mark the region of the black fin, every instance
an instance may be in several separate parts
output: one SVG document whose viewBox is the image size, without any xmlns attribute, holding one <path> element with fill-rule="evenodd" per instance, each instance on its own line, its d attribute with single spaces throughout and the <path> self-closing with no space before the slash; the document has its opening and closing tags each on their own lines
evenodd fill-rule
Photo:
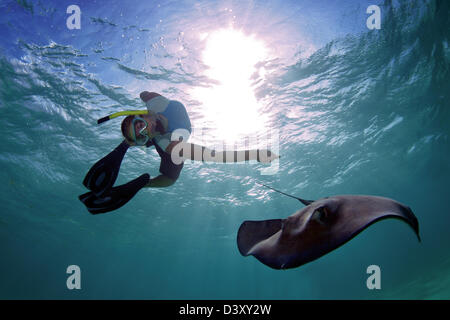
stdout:
<svg viewBox="0 0 450 320">
<path fill-rule="evenodd" d="M 114 150 L 94 164 L 87 174 L 83 181 L 83 185 L 84 185 L 89 189 L 97 196 L 101 196 L 108 190 L 112 187 L 117 178 L 121 163 L 129 146 L 125 139 L 121 144 L 117 146 Z"/>
<path fill-rule="evenodd" d="M 115 187 L 111 189 L 100 197 L 96 196 L 94 192 L 89 192 L 79 196 L 80 201 L 84 203 L 90 213 L 95 214 L 105 213 L 111 211 L 118 209 L 124 205 L 136 195 L 136 193 L 148 183 L 150 179 L 150 175 L 146 173 L 139 177 L 123 185 Z"/>
<path fill-rule="evenodd" d="M 309 205 L 315 201 L 313 200 L 307 200 L 297 197 L 290 195 L 278 190 L 264 184 L 263 184 L 256 182 L 259 184 L 274 191 L 284 195 L 298 200 L 303 204 L 306 206 Z"/>
<path fill-rule="evenodd" d="M 244 221 L 241 225 L 238 231 L 237 241 L 239 252 L 240 250 L 241 255 L 245 256 L 249 255 L 249 252 L 252 247 L 258 243 L 270 237 L 277 232 L 282 228 L 282 219 L 271 219 L 273 220 L 255 221 Z"/>
</svg>

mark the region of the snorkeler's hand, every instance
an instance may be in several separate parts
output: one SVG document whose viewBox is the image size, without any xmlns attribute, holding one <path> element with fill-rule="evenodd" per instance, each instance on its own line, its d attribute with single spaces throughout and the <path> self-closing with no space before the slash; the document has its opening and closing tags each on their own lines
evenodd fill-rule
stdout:
<svg viewBox="0 0 450 320">
<path fill-rule="evenodd" d="M 144 91 L 140 93 L 140 97 L 143 102 L 147 102 L 150 98 L 150 92 L 146 91 Z"/>
<path fill-rule="evenodd" d="M 265 149 L 258 149 L 258 152 L 257 161 L 263 163 L 268 163 L 272 162 L 272 161 L 280 158 L 280 156 L 269 150 Z"/>
<path fill-rule="evenodd" d="M 160 96 L 160 94 L 153 92 L 144 91 L 140 93 L 140 97 L 142 101 L 146 103 L 148 101 L 155 97 Z"/>
</svg>

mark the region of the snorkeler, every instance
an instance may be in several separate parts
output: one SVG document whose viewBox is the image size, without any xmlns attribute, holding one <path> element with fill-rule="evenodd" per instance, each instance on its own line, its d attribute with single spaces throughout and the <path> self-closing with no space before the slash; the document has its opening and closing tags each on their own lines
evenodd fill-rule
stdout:
<svg viewBox="0 0 450 320">
<path fill-rule="evenodd" d="M 228 151 L 216 152 L 205 147 L 189 143 L 187 141 L 192 131 L 189 116 L 183 104 L 177 101 L 168 99 L 157 93 L 145 91 L 140 94 L 140 98 L 147 105 L 147 110 L 124 111 L 99 119 L 98 124 L 120 116 L 126 116 L 121 125 L 121 130 L 125 140 L 110 153 L 95 164 L 88 172 L 82 183 L 92 191 L 79 196 L 80 200 L 85 204 L 89 212 L 93 214 L 103 213 L 115 210 L 127 203 L 139 190 L 145 187 L 167 187 L 173 185 L 180 175 L 185 159 L 201 161 L 208 161 L 225 162 L 225 159 L 232 159 L 231 162 L 254 160 L 261 162 L 269 162 L 279 157 L 267 150 Z M 153 179 L 146 173 L 122 186 L 112 187 L 118 175 L 119 169 L 126 152 L 130 146 L 154 146 L 161 159 L 159 170 L 161 174 Z M 263 157 L 259 156 L 264 153 Z"/>
</svg>

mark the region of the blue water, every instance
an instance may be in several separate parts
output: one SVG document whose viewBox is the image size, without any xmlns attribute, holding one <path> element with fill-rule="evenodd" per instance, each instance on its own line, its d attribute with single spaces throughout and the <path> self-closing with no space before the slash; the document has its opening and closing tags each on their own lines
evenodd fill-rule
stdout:
<svg viewBox="0 0 450 320">
<path fill-rule="evenodd" d="M 450 213 L 448 209 L 450 92 L 449 1 L 154 1 L 19 1 L 0 1 L 0 189 L 1 199 L 0 234 L 0 299 L 410 299 L 450 299 Z M 178 182 L 167 189 L 142 189 L 130 203 L 115 212 L 92 217 L 77 197 L 86 191 L 81 182 L 90 166 L 121 142 L 119 119 L 97 126 L 96 119 L 118 111 L 145 108 L 138 95 L 143 90 L 158 92 L 185 103 L 193 125 L 204 137 L 192 136 L 193 141 L 239 143 L 240 136 L 278 130 L 280 162 L 276 174 L 262 175 L 265 164 L 250 163 L 237 165 L 186 163 Z M 281 271 L 268 268 L 252 257 L 241 257 L 236 244 L 237 229 L 244 220 L 284 218 L 301 208 L 299 202 L 263 188 L 255 182 L 263 182 L 297 196 L 312 199 L 341 194 L 369 194 L 393 198 L 411 207 L 419 220 L 422 243 L 418 243 L 412 229 L 398 220 L 386 220 L 373 225 L 343 246 L 321 258 L 296 269 Z M 248 40 L 253 39 L 266 48 L 266 55 L 255 63 L 247 93 L 252 102 L 237 97 L 237 90 L 217 90 L 220 82 L 207 72 L 212 69 L 205 60 L 205 51 L 216 30 L 228 29 Z M 125 157 L 118 180 L 120 184 L 147 172 L 156 177 L 160 163 L 156 151 L 132 148 Z M 366 268 L 373 263 L 381 267 L 381 290 L 368 290 Z M 73 3 L 81 8 L 81 29 L 68 30 L 66 8 Z M 374 3 L 381 8 L 381 29 L 368 30 L 366 8 Z M 81 270 L 81 290 L 67 290 L 67 266 L 78 265 Z M 218 51 L 227 51 L 223 61 L 235 56 L 244 58 L 247 48 L 231 43 Z M 256 123 L 261 125 L 250 133 L 241 131 Z"/>
</svg>

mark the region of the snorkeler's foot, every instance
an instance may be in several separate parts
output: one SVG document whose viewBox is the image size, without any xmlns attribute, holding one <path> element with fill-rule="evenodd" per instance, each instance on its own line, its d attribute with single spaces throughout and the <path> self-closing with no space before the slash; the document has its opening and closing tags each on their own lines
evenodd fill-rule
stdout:
<svg viewBox="0 0 450 320">
<path fill-rule="evenodd" d="M 114 150 L 94 164 L 85 177 L 83 181 L 83 185 L 84 185 L 90 190 L 98 197 L 100 197 L 111 189 L 113 185 L 117 178 L 121 163 L 128 149 L 129 145 L 125 140 L 120 144 Z"/>
<path fill-rule="evenodd" d="M 80 201 L 84 203 L 90 213 L 97 214 L 109 212 L 118 209 L 124 205 L 136 195 L 136 193 L 146 185 L 147 185 L 150 179 L 150 175 L 146 173 L 139 177 L 123 185 L 115 187 L 111 189 L 100 197 L 96 196 L 93 192 L 89 192 L 79 196 Z"/>
</svg>

